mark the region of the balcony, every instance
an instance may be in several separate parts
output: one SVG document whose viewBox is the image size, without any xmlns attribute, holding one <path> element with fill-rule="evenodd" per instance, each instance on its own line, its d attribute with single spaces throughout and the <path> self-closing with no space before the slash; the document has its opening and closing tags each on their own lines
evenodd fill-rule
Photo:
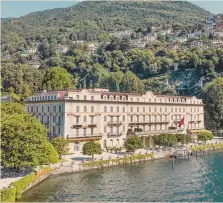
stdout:
<svg viewBox="0 0 223 203">
<path fill-rule="evenodd" d="M 93 134 L 72 134 L 67 136 L 67 140 L 68 139 L 71 141 L 75 141 L 79 142 L 84 141 L 97 141 L 101 139 L 102 138 L 102 134 L 100 133 L 97 133 Z"/>
<path fill-rule="evenodd" d="M 110 126 L 118 126 L 122 125 L 122 121 L 109 121 L 108 124 Z"/>
<path fill-rule="evenodd" d="M 97 124 L 95 124 L 91 123 L 93 124 L 88 124 L 88 127 L 93 128 L 97 127 Z"/>
<path fill-rule="evenodd" d="M 74 128 L 81 128 L 82 126 L 82 124 L 78 123 L 74 124 L 71 128 L 73 129 Z"/>
<path fill-rule="evenodd" d="M 141 136 L 145 135 L 146 136 L 151 135 L 166 134 L 166 133 L 169 134 L 169 133 L 171 134 L 174 133 L 172 134 L 176 133 L 179 133 L 181 131 L 173 130 L 162 130 L 156 131 L 152 130 L 154 131 L 148 131 L 136 132 L 132 132 L 136 135 L 141 135 Z"/>
<path fill-rule="evenodd" d="M 107 136 L 110 137 L 118 137 L 122 135 L 122 133 L 117 132 L 115 133 L 108 133 Z"/>
<path fill-rule="evenodd" d="M 167 124 L 170 122 L 168 121 L 145 121 L 143 122 L 131 122 L 130 121 L 129 126 L 134 126 L 137 125 L 135 126 L 142 125 L 154 125 L 163 124 Z"/>
</svg>

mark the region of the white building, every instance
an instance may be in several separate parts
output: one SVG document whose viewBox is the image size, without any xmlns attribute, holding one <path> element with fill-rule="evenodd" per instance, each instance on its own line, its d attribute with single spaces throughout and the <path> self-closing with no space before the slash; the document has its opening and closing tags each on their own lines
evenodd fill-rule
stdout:
<svg viewBox="0 0 223 203">
<path fill-rule="evenodd" d="M 70 147 L 71 151 L 77 150 L 81 150 L 83 143 L 90 140 L 99 141 L 104 149 L 107 146 L 123 146 L 128 135 L 134 135 L 145 136 L 163 133 L 185 133 L 189 131 L 204 129 L 204 106 L 201 100 L 195 97 L 177 96 L 155 95 L 151 92 L 139 93 L 124 93 L 110 92 L 106 89 L 82 89 L 78 90 L 69 90 L 48 92 L 44 91 L 35 95 L 29 97 L 25 103 L 25 110 L 38 119 L 48 130 L 50 136 L 62 136 L 70 140 Z M 179 127 L 179 122 L 184 118 L 184 125 Z"/>
<path fill-rule="evenodd" d="M 57 53 L 66 53 L 69 49 L 69 47 L 68 46 L 59 44 L 58 46 L 57 44 L 55 48 Z"/>
</svg>

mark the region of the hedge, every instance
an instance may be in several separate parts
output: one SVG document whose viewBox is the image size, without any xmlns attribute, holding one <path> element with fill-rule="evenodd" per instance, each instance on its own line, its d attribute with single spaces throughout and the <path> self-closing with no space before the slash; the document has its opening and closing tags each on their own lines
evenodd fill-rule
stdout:
<svg viewBox="0 0 223 203">
<path fill-rule="evenodd" d="M 15 202 L 16 196 L 16 188 L 14 187 L 10 187 L 12 188 L 9 188 L 1 190 L 1 202 Z"/>
<path fill-rule="evenodd" d="M 48 175 L 53 169 L 49 167 L 46 167 L 36 172 L 33 172 L 30 174 L 17 181 L 16 181 L 11 184 L 12 188 L 8 188 L 1 191 L 1 198 L 2 202 L 13 202 L 17 199 L 21 198 L 21 196 L 22 192 L 26 190 L 31 184 L 34 184 L 40 180 L 40 178 L 44 176 L 44 175 Z"/>
</svg>

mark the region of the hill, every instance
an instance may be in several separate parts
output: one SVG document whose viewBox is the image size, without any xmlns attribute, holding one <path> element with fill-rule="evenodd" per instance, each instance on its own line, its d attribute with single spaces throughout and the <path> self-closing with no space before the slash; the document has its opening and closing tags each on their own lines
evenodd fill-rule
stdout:
<svg viewBox="0 0 223 203">
<path fill-rule="evenodd" d="M 87 1 L 76 4 L 72 7 L 41 11 L 32 13 L 19 18 L 11 19 L 4 19 L 2 23 L 2 49 L 14 49 L 26 47 L 32 42 L 29 41 L 42 41 L 45 39 L 50 40 L 55 39 L 59 43 L 63 43 L 68 40 L 85 40 L 89 41 L 93 40 L 97 40 L 100 35 L 114 31 L 119 31 L 123 30 L 136 29 L 141 27 L 145 28 L 153 24 L 162 23 L 180 24 L 180 26 L 198 24 L 208 16 L 208 12 L 193 4 L 188 2 L 172 2 L 168 1 L 158 2 L 100 2 L 101 1 L 95 2 Z"/>
</svg>

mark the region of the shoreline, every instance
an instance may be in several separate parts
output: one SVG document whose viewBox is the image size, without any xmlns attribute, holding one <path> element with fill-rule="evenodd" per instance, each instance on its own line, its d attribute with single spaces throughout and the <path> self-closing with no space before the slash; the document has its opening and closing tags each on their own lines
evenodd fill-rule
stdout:
<svg viewBox="0 0 223 203">
<path fill-rule="evenodd" d="M 98 159 L 94 161 L 83 162 L 79 161 L 75 162 L 71 159 L 66 162 L 62 162 L 62 164 L 56 164 L 48 166 L 51 171 L 46 175 L 42 176 L 40 180 L 36 182 L 32 182 L 25 188 L 21 191 L 21 195 L 22 194 L 29 190 L 38 184 L 43 182 L 49 178 L 54 178 L 54 177 L 80 173 L 108 168 L 123 166 L 142 163 L 142 162 L 159 160 L 164 159 L 173 159 L 174 153 L 179 151 L 184 152 L 188 149 L 186 148 L 180 148 L 182 149 L 169 150 L 165 150 L 161 149 L 161 151 L 155 151 L 155 153 L 150 152 L 144 149 L 137 150 L 139 154 L 135 154 L 132 156 L 117 156 L 117 154 L 112 154 L 113 158 L 108 159 L 102 160 L 104 159 Z M 189 153 L 183 155 L 186 157 L 186 159 L 192 157 L 201 157 L 209 154 L 209 153 L 213 153 L 223 149 L 223 142 L 215 148 L 210 147 L 215 145 L 206 145 L 200 146 L 196 145 L 193 147 L 205 147 L 209 146 L 209 148 L 205 148 L 202 150 L 197 150 L 197 156 L 195 156 L 196 151 L 192 151 L 192 147 L 188 151 Z M 1 188 L 1 192 L 2 191 L 12 188 L 15 181 L 10 181 L 7 187 Z M 19 177 L 19 180 L 23 179 L 25 177 Z M 102 156 L 108 155 L 110 153 L 106 153 Z M 18 177 L 14 178 L 18 181 Z M 76 155 L 77 158 L 81 158 L 79 157 Z M 90 164 L 95 163 L 92 165 Z M 180 156 L 179 157 L 181 160 Z M 208 154 L 207 153 L 208 150 Z"/>
</svg>

